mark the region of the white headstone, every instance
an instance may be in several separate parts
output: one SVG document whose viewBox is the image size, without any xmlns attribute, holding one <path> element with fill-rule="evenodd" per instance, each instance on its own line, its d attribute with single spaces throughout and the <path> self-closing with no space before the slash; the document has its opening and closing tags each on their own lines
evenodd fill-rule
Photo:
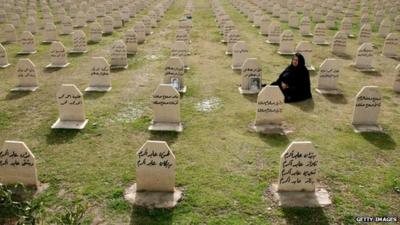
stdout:
<svg viewBox="0 0 400 225">
<path fill-rule="evenodd" d="M 389 20 L 385 19 L 380 23 L 379 30 L 379 35 L 382 37 L 386 37 L 391 31 L 391 22 Z"/>
<path fill-rule="evenodd" d="M 186 56 L 190 55 L 189 54 L 188 46 L 187 46 L 185 42 L 181 41 L 176 41 L 171 47 L 171 57 L 180 57 L 182 60 L 184 64 L 186 69 L 189 69 L 188 65 L 186 61 Z"/>
<path fill-rule="evenodd" d="M 241 39 L 239 31 L 235 30 L 230 30 L 232 31 L 228 34 L 227 43 L 227 49 L 226 53 L 227 55 L 231 55 L 232 53 L 233 47 L 235 43 Z"/>
<path fill-rule="evenodd" d="M 262 70 L 261 66 L 256 58 L 250 58 L 246 59 L 242 66 L 241 77 L 241 85 L 239 88 L 239 92 L 242 94 L 256 94 L 260 92 L 262 85 Z"/>
<path fill-rule="evenodd" d="M 373 65 L 372 65 L 374 53 L 373 55 L 373 47 L 371 43 L 364 43 L 357 49 L 357 53 L 355 61 L 355 66 L 361 71 L 374 71 Z"/>
<path fill-rule="evenodd" d="M 304 16 L 300 22 L 300 32 L 302 36 L 312 36 L 313 34 L 311 32 L 311 22 L 309 17 L 305 16 Z"/>
<path fill-rule="evenodd" d="M 114 42 L 111 48 L 111 69 L 113 69 L 124 68 L 124 69 L 128 68 L 127 51 L 127 47 L 123 41 L 122 40 L 118 40 Z"/>
<path fill-rule="evenodd" d="M 72 19 L 68 16 L 64 16 L 62 19 L 62 29 L 61 34 L 63 35 L 67 35 L 72 33 L 73 31 Z"/>
<path fill-rule="evenodd" d="M 72 33 L 73 47 L 70 51 L 70 53 L 86 53 L 87 51 L 87 43 L 86 34 L 81 30 L 77 30 Z"/>
<path fill-rule="evenodd" d="M 358 41 L 359 46 L 360 45 L 367 42 L 371 42 L 372 30 L 370 24 L 366 23 L 368 24 L 364 24 L 360 29 Z"/>
<path fill-rule="evenodd" d="M 387 57 L 394 58 L 398 58 L 399 54 L 398 55 L 399 49 L 399 35 L 396 33 L 389 33 L 386 37 L 384 42 L 382 54 Z"/>
<path fill-rule="evenodd" d="M 295 53 L 294 50 L 295 48 L 294 37 L 293 33 L 289 30 L 286 30 L 282 32 L 280 36 L 280 43 L 278 51 L 279 54 L 284 55 L 292 55 Z"/>
<path fill-rule="evenodd" d="M 14 26 L 15 25 L 9 24 L 5 24 L 3 28 L 4 30 L 3 29 L 4 38 L 5 38 L 4 42 L 9 43 L 15 42 L 17 41 L 17 37 L 16 30 Z"/>
<path fill-rule="evenodd" d="M 244 41 L 239 41 L 233 46 L 232 55 L 232 61 L 233 59 L 232 66 L 231 66 L 233 70 L 241 70 L 242 66 L 244 62 L 248 57 L 248 53 L 249 53 L 248 49 Z"/>
<path fill-rule="evenodd" d="M 381 95 L 377 86 L 364 86 L 361 90 L 356 97 L 355 107 L 353 112 L 353 116 L 352 123 L 355 128 L 356 132 L 380 131 L 382 130 L 378 123 L 378 119 L 380 111 L 381 103 Z"/>
<path fill-rule="evenodd" d="M 89 37 L 89 41 L 95 43 L 100 42 L 102 39 L 102 35 L 103 29 L 101 25 L 97 22 L 94 22 L 90 24 L 89 29 L 89 33 L 90 33 Z"/>
<path fill-rule="evenodd" d="M 18 85 L 10 91 L 34 91 L 38 88 L 37 73 L 36 67 L 30 59 L 19 59 L 19 60 L 16 66 L 16 72 L 18 81 Z"/>
<path fill-rule="evenodd" d="M 22 49 L 21 50 L 18 54 L 31 54 L 36 53 L 36 43 L 34 37 L 31 32 L 27 31 L 25 31 L 21 34 L 20 39 L 20 44 Z"/>
<path fill-rule="evenodd" d="M 278 44 L 280 40 L 281 30 L 280 24 L 275 22 L 271 22 L 269 27 L 268 38 L 266 42 L 272 44 Z"/>
<path fill-rule="evenodd" d="M 300 53 L 302 54 L 305 60 L 305 65 L 309 71 L 311 71 L 315 70 L 315 69 L 311 62 L 312 56 L 312 46 L 310 42 L 306 41 L 300 41 L 296 47 L 295 50 L 295 52 Z"/>
<path fill-rule="evenodd" d="M 329 45 L 329 41 L 327 40 L 326 33 L 326 29 L 325 24 L 322 24 L 320 23 L 316 25 L 314 30 L 313 43 L 319 45 Z"/>
<path fill-rule="evenodd" d="M 337 84 L 340 72 L 340 68 L 339 61 L 336 59 L 325 59 L 321 65 L 320 66 L 318 76 L 318 82 L 317 86 L 316 91 L 322 94 L 341 94 L 337 87 Z"/>
<path fill-rule="evenodd" d="M 163 82 L 165 84 L 170 84 L 178 91 L 183 93 L 186 92 L 186 88 L 183 75 L 184 75 L 184 64 L 180 57 L 171 57 L 167 62 L 166 67 L 165 65 L 165 70 Z"/>
<path fill-rule="evenodd" d="M 111 80 L 110 69 L 110 65 L 104 57 L 93 57 L 91 62 L 90 81 L 89 87 L 84 90 L 88 92 L 94 91 L 99 92 L 107 92 L 111 90 Z"/>
<path fill-rule="evenodd" d="M 67 57 L 67 52 L 64 46 L 61 42 L 57 41 L 53 41 L 51 45 L 50 50 L 51 63 L 45 67 L 48 68 L 60 68 L 68 66 L 69 64 Z"/>
<path fill-rule="evenodd" d="M 114 29 L 114 19 L 110 16 L 105 16 L 103 19 L 103 33 L 105 34 L 109 34 L 113 33 Z"/>
<path fill-rule="evenodd" d="M 54 41 L 58 41 L 58 35 L 56 27 L 53 23 L 47 23 L 44 28 L 43 38 L 44 38 L 42 42 L 46 43 L 50 43 Z"/>
<path fill-rule="evenodd" d="M 141 44 L 145 42 L 146 34 L 145 30 L 145 26 L 143 22 L 139 21 L 140 22 L 136 22 L 134 28 L 136 35 L 136 37 L 138 44 Z"/>
<path fill-rule="evenodd" d="M 332 44 L 332 51 L 334 54 L 341 55 L 346 55 L 347 53 L 347 35 L 346 33 L 342 31 L 338 31 L 334 36 Z"/>
<path fill-rule="evenodd" d="M 132 55 L 136 54 L 138 45 L 135 31 L 133 29 L 129 29 L 131 30 L 126 31 L 124 37 L 124 41 L 126 45 L 127 49 L 127 54 Z"/>
</svg>

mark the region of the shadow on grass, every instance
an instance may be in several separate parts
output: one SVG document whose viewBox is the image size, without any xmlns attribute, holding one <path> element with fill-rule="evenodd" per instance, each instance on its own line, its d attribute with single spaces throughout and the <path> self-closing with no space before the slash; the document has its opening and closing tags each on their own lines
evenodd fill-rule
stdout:
<svg viewBox="0 0 400 225">
<path fill-rule="evenodd" d="M 271 146 L 276 147 L 285 147 L 289 144 L 289 140 L 287 136 L 286 135 L 276 134 L 265 134 L 259 133 L 258 135 L 260 139 Z"/>
<path fill-rule="evenodd" d="M 242 95 L 243 97 L 252 102 L 257 102 L 257 96 L 259 95 L 255 94 L 246 94 Z"/>
<path fill-rule="evenodd" d="M 49 68 L 45 68 L 44 67 L 43 72 L 47 73 L 51 73 L 56 72 L 64 68 L 60 67 L 56 68 L 55 67 L 51 67 Z"/>
<path fill-rule="evenodd" d="M 30 94 L 32 92 L 28 91 L 21 91 L 15 92 L 17 91 L 11 91 L 6 95 L 5 100 L 14 100 L 22 98 Z"/>
<path fill-rule="evenodd" d="M 86 53 L 88 52 L 69 52 L 68 55 L 68 57 L 75 58 L 82 56 Z"/>
<path fill-rule="evenodd" d="M 312 112 L 314 109 L 314 101 L 313 99 L 309 99 L 301 102 L 291 103 L 290 104 L 292 105 L 296 107 L 297 107 L 303 111 L 308 112 Z"/>
<path fill-rule="evenodd" d="M 385 133 L 367 132 L 369 133 L 361 133 L 361 136 L 366 140 L 375 146 L 381 149 L 388 150 L 393 150 L 395 149 L 397 145 L 393 138 L 389 135 Z"/>
<path fill-rule="evenodd" d="M 150 140 L 163 141 L 167 142 L 168 146 L 169 145 L 175 142 L 177 139 L 179 135 L 179 133 L 171 131 L 151 131 L 150 134 Z"/>
<path fill-rule="evenodd" d="M 308 225 L 313 224 L 324 225 L 328 225 L 330 224 L 328 219 L 325 214 L 322 208 L 282 208 L 282 211 L 288 225 Z"/>
<path fill-rule="evenodd" d="M 46 136 L 46 140 L 49 145 L 56 144 L 62 144 L 67 143 L 75 137 L 80 131 L 81 130 L 63 129 L 51 129 L 50 134 L 49 132 Z"/>
<path fill-rule="evenodd" d="M 359 71 L 362 73 L 369 76 L 382 76 L 381 72 L 380 72 L 376 70 L 377 71 Z"/>
<path fill-rule="evenodd" d="M 172 224 L 173 214 L 173 209 L 149 209 L 138 207 L 133 207 L 130 220 L 130 225 L 167 225 Z"/>
<path fill-rule="evenodd" d="M 108 92 L 85 92 L 84 94 L 84 98 L 87 99 L 97 99 L 102 97 Z"/>
<path fill-rule="evenodd" d="M 328 100 L 333 103 L 336 104 L 347 104 L 348 102 L 345 96 L 343 95 L 334 95 L 324 94 L 323 96 Z"/>
<path fill-rule="evenodd" d="M 333 55 L 343 59 L 347 59 L 348 60 L 352 59 L 352 56 L 348 54 L 344 54 L 332 53 Z"/>
</svg>

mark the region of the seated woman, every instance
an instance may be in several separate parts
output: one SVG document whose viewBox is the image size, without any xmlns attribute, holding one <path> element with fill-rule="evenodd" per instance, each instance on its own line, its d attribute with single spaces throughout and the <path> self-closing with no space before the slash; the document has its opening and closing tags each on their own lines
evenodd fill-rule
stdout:
<svg viewBox="0 0 400 225">
<path fill-rule="evenodd" d="M 285 103 L 291 102 L 295 102 L 302 101 L 307 99 L 312 98 L 310 87 L 310 80 L 309 73 L 305 65 L 305 59 L 300 53 L 296 53 L 293 57 L 290 65 L 282 72 L 277 80 L 270 85 L 275 85 L 279 86 L 281 90 L 285 97 Z"/>
</svg>

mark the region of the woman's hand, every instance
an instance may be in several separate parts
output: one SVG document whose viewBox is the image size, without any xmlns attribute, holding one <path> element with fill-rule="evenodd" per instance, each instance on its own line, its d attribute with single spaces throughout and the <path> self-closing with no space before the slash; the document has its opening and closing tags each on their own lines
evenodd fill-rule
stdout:
<svg viewBox="0 0 400 225">
<path fill-rule="evenodd" d="M 289 86 L 283 82 L 281 82 L 281 86 L 283 90 L 284 88 L 284 90 L 289 88 Z"/>
</svg>

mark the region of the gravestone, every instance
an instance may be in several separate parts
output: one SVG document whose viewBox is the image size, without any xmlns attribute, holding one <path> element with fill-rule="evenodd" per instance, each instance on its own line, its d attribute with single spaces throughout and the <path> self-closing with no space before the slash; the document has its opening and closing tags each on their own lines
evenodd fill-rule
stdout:
<svg viewBox="0 0 400 225">
<path fill-rule="evenodd" d="M 25 186 L 33 186 L 37 188 L 39 184 L 37 172 L 36 163 L 35 157 L 29 149 L 24 142 L 16 141 L 5 141 L 0 152 L 0 183 L 7 185 L 22 183 Z"/>
<path fill-rule="evenodd" d="M 79 11 L 76 16 L 74 20 L 74 26 L 72 27 L 77 28 L 81 28 L 86 26 L 87 16 L 85 12 L 81 11 Z"/>
<path fill-rule="evenodd" d="M 16 30 L 14 26 L 15 25 L 9 24 L 5 24 L 3 28 L 3 31 L 4 39 L 3 43 L 12 43 L 17 41 L 17 35 Z"/>
<path fill-rule="evenodd" d="M 28 31 L 29 31 L 33 34 L 36 34 L 38 31 L 37 22 L 36 24 L 36 19 L 33 17 L 28 17 L 26 21 L 26 26 L 25 30 Z"/>
<path fill-rule="evenodd" d="M 180 57 L 183 62 L 185 66 L 185 69 L 188 70 L 190 69 L 186 61 L 186 56 L 189 54 L 188 47 L 185 43 L 186 42 L 180 41 L 176 41 L 171 47 L 171 57 Z"/>
<path fill-rule="evenodd" d="M 381 37 L 385 38 L 391 31 L 391 22 L 389 20 L 385 19 L 380 23 L 379 29 L 379 33 L 380 37 Z"/>
<path fill-rule="evenodd" d="M 37 74 L 36 66 L 33 63 L 30 59 L 19 59 L 19 60 L 16 66 L 16 75 L 17 73 L 18 85 L 14 88 L 10 90 L 12 91 L 36 91 L 38 87 Z"/>
<path fill-rule="evenodd" d="M 347 35 L 346 33 L 342 31 L 338 31 L 334 36 L 332 44 L 332 53 L 341 56 L 347 55 Z"/>
<path fill-rule="evenodd" d="M 394 77 L 395 77 L 393 86 L 393 90 L 397 93 L 400 93 L 400 64 L 396 66 L 395 71 Z"/>
<path fill-rule="evenodd" d="M 311 62 L 312 56 L 312 46 L 310 42 L 306 41 L 300 41 L 296 47 L 295 50 L 295 52 L 300 53 L 302 54 L 305 60 L 305 64 L 306 68 L 310 71 L 314 71 L 315 69 Z"/>
<path fill-rule="evenodd" d="M 171 57 L 167 62 L 166 67 L 165 65 L 165 70 L 163 82 L 165 84 L 171 84 L 177 91 L 181 93 L 185 93 L 187 89 L 184 82 L 184 76 L 183 78 L 184 72 L 184 64 L 180 57 Z"/>
<path fill-rule="evenodd" d="M 81 30 L 77 30 L 72 33 L 73 47 L 73 48 L 68 52 L 73 54 L 76 53 L 85 53 L 88 51 L 87 48 L 87 41 L 85 33 Z"/>
<path fill-rule="evenodd" d="M 176 34 L 175 39 L 175 41 L 183 41 L 187 44 L 190 44 L 190 39 L 189 34 L 186 30 L 182 29 L 179 29 Z"/>
<path fill-rule="evenodd" d="M 116 29 L 121 28 L 123 24 L 122 20 L 122 16 L 120 11 L 114 11 L 112 12 L 113 24 L 113 28 Z"/>
<path fill-rule="evenodd" d="M 336 27 L 336 18 L 333 12 L 331 10 L 327 15 L 325 20 L 325 24 L 326 28 L 332 30 L 330 29 L 335 29 Z"/>
<path fill-rule="evenodd" d="M 183 132 L 183 126 L 181 122 L 180 115 L 180 95 L 178 91 L 173 87 L 169 84 L 160 84 L 155 91 L 152 96 L 152 107 L 154 115 L 153 119 L 149 128 L 150 131 L 168 131 Z"/>
<path fill-rule="evenodd" d="M 83 129 L 86 125 L 88 121 L 85 116 L 83 96 L 82 94 L 76 86 L 72 84 L 63 84 L 57 93 L 56 98 L 58 104 L 59 112 L 59 117 L 57 121 L 52 125 L 51 129 Z"/>
<path fill-rule="evenodd" d="M 273 196 L 273 199 L 278 202 L 279 206 L 286 207 L 324 207 L 332 203 L 330 199 L 329 194 L 326 189 L 317 184 L 317 180 L 319 167 L 319 157 L 312 143 L 308 141 L 296 141 L 291 143 L 287 149 L 281 154 L 280 161 L 280 165 L 278 182 L 271 185 L 270 190 Z"/>
<path fill-rule="evenodd" d="M 142 21 L 145 27 L 145 35 L 148 36 L 146 35 L 150 35 L 154 32 L 151 31 L 151 21 L 150 19 L 147 15 L 142 17 Z"/>
<path fill-rule="evenodd" d="M 314 30 L 313 43 L 317 45 L 329 45 L 329 41 L 327 40 L 326 33 L 326 28 L 324 24 L 323 24 L 320 23 L 316 25 Z"/>
<path fill-rule="evenodd" d="M 359 133 L 360 132 L 382 132 L 382 127 L 378 124 L 378 120 L 381 104 L 381 95 L 377 86 L 364 86 L 361 90 L 357 95 L 354 109 L 353 114 L 352 124 L 355 132 Z"/>
<path fill-rule="evenodd" d="M 231 67 L 234 70 L 241 70 L 242 66 L 244 62 L 248 57 L 248 53 L 249 53 L 248 49 L 244 41 L 239 41 L 233 46 L 232 53 L 232 62 L 233 60 Z"/>
<path fill-rule="evenodd" d="M 256 118 L 254 123 L 250 124 L 250 128 L 256 132 L 271 134 L 272 133 L 283 134 L 287 133 L 286 132 L 283 127 L 283 122 L 282 107 L 284 104 L 284 97 L 281 90 L 278 86 L 265 86 L 258 94 L 257 101 L 257 105 Z"/>
<path fill-rule="evenodd" d="M 137 45 L 138 47 L 137 41 L 136 34 L 134 30 L 133 29 L 129 29 L 129 30 L 125 32 L 124 39 L 125 45 L 126 43 L 127 50 L 127 54 L 130 55 L 135 55 L 137 51 Z"/>
<path fill-rule="evenodd" d="M 340 31 L 344 32 L 349 38 L 354 38 L 355 36 L 351 33 L 352 31 L 352 23 L 351 18 L 347 17 L 345 17 L 341 22 L 341 24 Z"/>
<path fill-rule="evenodd" d="M 293 33 L 289 30 L 286 30 L 282 32 L 280 36 L 280 43 L 278 51 L 278 54 L 283 55 L 291 55 L 295 54 L 294 50 L 295 48 L 294 37 Z"/>
<path fill-rule="evenodd" d="M 51 63 L 46 66 L 46 68 L 62 68 L 66 67 L 70 64 L 68 61 L 67 56 L 67 52 L 64 46 L 61 42 L 57 41 L 53 41 L 50 48 L 50 53 Z"/>
<path fill-rule="evenodd" d="M 372 30 L 370 24 L 366 23 L 368 24 L 364 24 L 360 29 L 358 41 L 359 46 L 360 45 L 364 43 L 369 43 L 371 42 Z"/>
<path fill-rule="evenodd" d="M 302 36 L 313 36 L 313 34 L 311 32 L 311 22 L 309 17 L 305 16 L 304 16 L 300 22 L 299 28 L 300 26 L 300 32 Z"/>
<path fill-rule="evenodd" d="M 72 33 L 73 31 L 72 19 L 68 16 L 64 16 L 62 19 L 62 28 L 61 35 L 68 35 Z"/>
<path fill-rule="evenodd" d="M 145 42 L 146 35 L 145 30 L 145 26 L 143 22 L 139 21 L 140 22 L 136 22 L 134 28 L 136 35 L 136 37 L 138 44 L 141 44 Z"/>
<path fill-rule="evenodd" d="M 397 31 L 400 31 L 400 15 L 398 15 L 395 19 L 394 29 Z"/>
<path fill-rule="evenodd" d="M 260 18 L 260 34 L 265 36 L 268 35 L 269 30 L 269 26 L 271 22 L 270 18 L 268 17 L 270 16 L 264 15 Z"/>
<path fill-rule="evenodd" d="M 103 34 L 108 35 L 108 34 L 112 34 L 114 30 L 114 20 L 110 15 L 109 17 L 108 15 L 103 18 Z"/>
<path fill-rule="evenodd" d="M 54 41 L 58 41 L 58 35 L 56 27 L 53 23 L 47 23 L 45 26 L 43 36 L 44 39 L 43 39 L 42 43 L 52 43 Z"/>
<path fill-rule="evenodd" d="M 289 12 L 287 8 L 280 8 L 279 15 L 279 21 L 284 23 L 287 22 L 288 22 Z"/>
<path fill-rule="evenodd" d="M 110 68 L 113 69 L 126 69 L 128 68 L 127 51 L 127 47 L 123 41 L 122 40 L 118 40 L 114 42 L 111 48 L 111 57 Z"/>
<path fill-rule="evenodd" d="M 289 16 L 288 23 L 290 28 L 293 28 L 298 29 L 299 27 L 299 17 L 297 13 L 295 12 L 291 12 Z"/>
<path fill-rule="evenodd" d="M 357 50 L 357 52 L 355 62 L 355 66 L 359 71 L 366 72 L 371 72 L 375 71 L 375 70 L 372 64 L 373 62 L 373 47 L 371 43 L 363 43 Z"/>
<path fill-rule="evenodd" d="M 232 52 L 234 44 L 238 41 L 240 41 L 241 37 L 240 39 L 240 34 L 237 30 L 233 30 L 228 34 L 227 43 L 227 51 L 224 53 L 227 55 L 232 55 Z"/>
<path fill-rule="evenodd" d="M 165 141 L 152 141 L 148 140 L 138 151 L 136 154 L 137 159 L 136 162 L 136 183 L 125 191 L 124 197 L 129 202 L 138 206 L 154 208 L 174 208 L 182 196 L 182 190 L 175 188 L 176 166 L 176 160 L 173 153 Z"/>
<path fill-rule="evenodd" d="M 268 38 L 266 41 L 267 43 L 272 44 L 279 44 L 281 32 L 281 28 L 279 23 L 273 22 L 271 22 L 269 27 Z"/>
<path fill-rule="evenodd" d="M 337 84 L 340 72 L 340 68 L 339 61 L 336 59 L 325 59 L 321 65 L 320 66 L 318 74 L 318 82 L 317 86 L 316 91 L 321 94 L 336 95 L 341 95 L 341 91 L 337 89 Z"/>
<path fill-rule="evenodd" d="M 399 56 L 398 54 L 399 50 L 399 35 L 395 33 L 390 33 L 386 36 L 383 47 L 382 55 L 386 57 L 393 58 L 397 59 Z"/>
<path fill-rule="evenodd" d="M 100 42 L 102 39 L 102 35 L 103 29 L 101 25 L 97 22 L 94 22 L 89 25 L 89 34 L 90 32 L 89 42 L 96 43 Z"/>
<path fill-rule="evenodd" d="M 16 54 L 33 54 L 37 52 L 36 49 L 36 43 L 34 37 L 31 32 L 27 31 L 25 31 L 21 34 L 20 39 L 21 51 Z"/>
<path fill-rule="evenodd" d="M 249 58 L 244 61 L 244 62 L 242 66 L 241 77 L 241 85 L 239 89 L 240 94 L 257 94 L 260 92 L 262 85 L 262 70 L 261 66 L 256 58 Z"/>
<path fill-rule="evenodd" d="M 88 86 L 85 90 L 85 92 L 107 92 L 111 90 L 111 82 L 110 65 L 104 57 L 93 57 L 91 61 L 90 80 L 89 88 Z"/>
</svg>

